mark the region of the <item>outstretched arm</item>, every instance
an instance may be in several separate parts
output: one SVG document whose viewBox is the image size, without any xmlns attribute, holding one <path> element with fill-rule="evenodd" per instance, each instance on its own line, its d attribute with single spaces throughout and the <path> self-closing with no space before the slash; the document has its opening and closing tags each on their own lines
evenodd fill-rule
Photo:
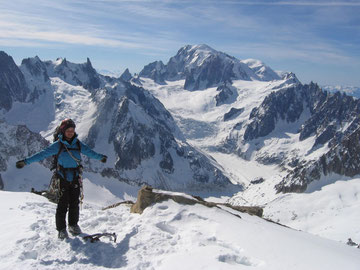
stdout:
<svg viewBox="0 0 360 270">
<path fill-rule="evenodd" d="M 80 141 L 81 147 L 81 153 L 91 158 L 95 159 L 100 160 L 105 163 L 106 162 L 107 156 L 100 154 L 96 152 L 91 149 L 90 148 L 90 147 L 85 144 L 81 142 Z"/>
<path fill-rule="evenodd" d="M 55 142 L 48 147 L 41 151 L 29 157 L 24 159 L 22 162 L 24 162 L 24 166 L 26 164 L 31 164 L 31 163 L 40 161 L 45 159 L 46 158 L 57 154 L 59 149 L 59 143 L 57 142 Z"/>
</svg>

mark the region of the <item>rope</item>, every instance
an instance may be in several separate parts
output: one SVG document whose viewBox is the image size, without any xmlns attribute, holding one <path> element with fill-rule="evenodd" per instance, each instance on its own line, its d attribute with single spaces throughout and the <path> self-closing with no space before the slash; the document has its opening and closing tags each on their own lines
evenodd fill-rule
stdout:
<svg viewBox="0 0 360 270">
<path fill-rule="evenodd" d="M 127 200 L 129 201 L 125 201 L 113 204 L 109 206 L 102 208 L 103 211 L 106 210 L 117 207 L 118 206 L 124 204 L 128 204 L 133 205 L 134 203 L 133 201 Z"/>
</svg>

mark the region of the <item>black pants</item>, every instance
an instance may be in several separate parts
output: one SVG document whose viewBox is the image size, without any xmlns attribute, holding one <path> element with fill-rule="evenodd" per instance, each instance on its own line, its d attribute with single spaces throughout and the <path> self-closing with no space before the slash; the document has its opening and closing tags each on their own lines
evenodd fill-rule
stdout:
<svg viewBox="0 0 360 270">
<path fill-rule="evenodd" d="M 80 186 L 78 180 L 76 179 L 71 182 L 66 181 L 68 180 L 61 179 L 60 185 L 62 194 L 58 203 L 56 211 L 56 229 L 59 231 L 66 228 L 66 214 L 68 211 L 68 224 L 71 226 L 77 225 L 79 218 L 79 206 Z"/>
</svg>

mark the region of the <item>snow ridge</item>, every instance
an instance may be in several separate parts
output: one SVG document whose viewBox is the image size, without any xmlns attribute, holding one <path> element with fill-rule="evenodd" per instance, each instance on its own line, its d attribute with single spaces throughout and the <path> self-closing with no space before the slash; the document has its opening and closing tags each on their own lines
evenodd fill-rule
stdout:
<svg viewBox="0 0 360 270">
<path fill-rule="evenodd" d="M 360 262 L 358 251 L 345 245 L 297 231 L 242 213 L 241 218 L 221 209 L 202 206 L 183 206 L 171 201 L 160 203 L 146 209 L 142 215 L 129 213 L 129 207 L 125 205 L 104 211 L 97 206 L 86 202 L 81 213 L 81 227 L 86 233 L 109 232 L 116 232 L 118 236 L 117 244 L 103 237 L 100 242 L 94 243 L 86 242 L 79 237 L 71 237 L 64 241 L 58 240 L 54 229 L 53 218 L 55 211 L 55 206 L 42 197 L 34 194 L 7 192 L 1 191 L 3 201 L 0 214 L 4 217 L 0 222 L 2 228 L 8 232 L 0 236 L 1 243 L 8 243 L 0 250 L 1 269 L 69 269 L 103 269 L 107 268 L 120 269 L 172 269 L 197 268 L 233 269 L 246 266 L 256 269 L 318 269 L 325 267 L 330 270 L 342 268 L 356 270 Z M 12 224 L 18 224 L 15 231 Z"/>
</svg>

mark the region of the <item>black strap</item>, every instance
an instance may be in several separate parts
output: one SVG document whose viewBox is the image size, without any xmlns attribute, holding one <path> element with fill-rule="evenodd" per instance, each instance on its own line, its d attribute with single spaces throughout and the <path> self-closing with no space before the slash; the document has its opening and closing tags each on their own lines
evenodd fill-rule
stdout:
<svg viewBox="0 0 360 270">
<path fill-rule="evenodd" d="M 49 170 L 54 170 L 54 168 L 57 172 L 58 168 L 57 170 L 58 164 L 58 158 L 63 149 L 63 144 L 59 141 L 60 144 L 59 149 L 57 154 L 52 157 L 54 157 L 51 169 Z"/>
<path fill-rule="evenodd" d="M 60 144 L 58 152 L 55 157 L 56 159 L 56 164 L 58 159 L 58 158 L 64 147 L 63 148 L 63 143 L 62 143 L 59 141 Z"/>
</svg>

